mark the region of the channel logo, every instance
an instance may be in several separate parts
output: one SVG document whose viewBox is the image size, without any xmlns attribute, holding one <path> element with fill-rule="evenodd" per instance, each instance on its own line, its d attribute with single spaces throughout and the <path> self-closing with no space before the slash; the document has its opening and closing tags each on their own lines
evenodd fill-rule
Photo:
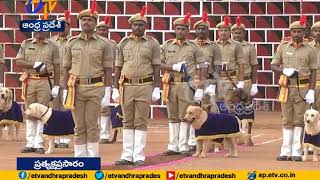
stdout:
<svg viewBox="0 0 320 180">
<path fill-rule="evenodd" d="M 166 171 L 166 180 L 175 180 L 175 171 Z"/>
<path fill-rule="evenodd" d="M 248 178 L 246 179 L 251 180 L 255 180 L 257 176 L 256 175 L 256 171 L 252 171 L 247 174 Z"/>
</svg>

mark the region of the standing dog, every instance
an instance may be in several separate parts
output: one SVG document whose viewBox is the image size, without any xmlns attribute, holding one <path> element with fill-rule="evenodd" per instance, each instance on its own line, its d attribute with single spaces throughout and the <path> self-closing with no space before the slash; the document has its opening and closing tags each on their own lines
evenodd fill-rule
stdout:
<svg viewBox="0 0 320 180">
<path fill-rule="evenodd" d="M 48 149 L 45 154 L 50 154 L 53 152 L 54 146 L 54 141 L 55 137 L 60 136 L 64 136 L 73 135 L 74 133 L 74 127 L 75 127 L 71 112 L 69 111 L 57 111 L 44 105 L 37 103 L 32 103 L 24 113 L 26 113 L 24 114 L 30 118 L 28 119 L 36 118 L 34 119 L 39 119 L 45 124 L 44 127 L 43 134 L 46 135 L 46 139 L 49 141 L 48 145 L 49 145 Z"/>
<path fill-rule="evenodd" d="M 21 107 L 15 102 L 13 102 L 13 98 L 12 91 L 8 88 L 3 87 L 5 88 L 1 88 L 0 93 L 0 137 L 1 139 L 3 129 L 6 125 L 8 128 L 8 140 L 19 140 L 19 132 L 20 126 L 23 122 L 23 119 Z M 14 136 L 14 126 L 16 131 L 15 138 Z"/>
<path fill-rule="evenodd" d="M 303 148 L 304 154 L 302 158 L 303 161 L 307 161 L 308 149 L 309 146 L 313 147 L 313 160 L 314 162 L 318 161 L 318 156 L 317 158 L 318 152 L 318 151 L 320 148 L 320 116 L 319 112 L 313 109 L 309 109 L 305 112 L 304 117 L 305 130 L 304 143 Z"/>
<path fill-rule="evenodd" d="M 197 141 L 197 146 L 196 153 L 192 156 L 199 157 L 203 158 L 207 156 L 207 153 L 209 149 L 211 140 L 218 138 L 225 138 L 225 142 L 228 147 L 229 145 L 229 152 L 226 157 L 237 157 L 238 155 L 236 139 L 240 134 L 240 124 L 238 119 L 234 116 L 222 114 L 216 114 L 208 113 L 200 107 L 196 106 L 188 106 L 186 113 L 185 120 L 188 121 L 195 130 L 196 137 Z"/>
</svg>

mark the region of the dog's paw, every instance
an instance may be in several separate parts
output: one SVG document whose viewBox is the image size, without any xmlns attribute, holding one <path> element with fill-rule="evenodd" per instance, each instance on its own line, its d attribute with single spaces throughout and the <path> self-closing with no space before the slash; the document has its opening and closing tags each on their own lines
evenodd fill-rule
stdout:
<svg viewBox="0 0 320 180">
<path fill-rule="evenodd" d="M 302 161 L 307 161 L 307 156 L 305 155 L 302 156 Z"/>
<path fill-rule="evenodd" d="M 220 152 L 219 148 L 214 148 L 214 152 L 216 153 Z"/>
<path fill-rule="evenodd" d="M 201 158 L 206 158 L 208 156 L 206 154 L 202 153 L 198 156 Z"/>
<path fill-rule="evenodd" d="M 52 150 L 48 150 L 44 153 L 47 154 L 51 154 L 52 152 Z"/>
<path fill-rule="evenodd" d="M 317 157 L 313 157 L 313 162 L 318 162 L 318 158 Z"/>
<path fill-rule="evenodd" d="M 196 153 L 191 156 L 196 157 L 197 157 L 201 154 L 198 153 Z"/>
</svg>

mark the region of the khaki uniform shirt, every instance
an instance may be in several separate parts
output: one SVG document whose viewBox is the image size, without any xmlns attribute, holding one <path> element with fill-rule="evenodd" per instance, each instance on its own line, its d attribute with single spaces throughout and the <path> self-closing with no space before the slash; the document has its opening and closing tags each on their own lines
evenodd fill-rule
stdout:
<svg viewBox="0 0 320 180">
<path fill-rule="evenodd" d="M 163 49 L 161 58 L 162 62 L 166 64 L 171 65 L 184 61 L 186 62 L 187 66 L 188 74 L 190 74 L 193 78 L 196 72 L 197 64 L 201 68 L 205 68 L 208 66 L 205 64 L 206 60 L 205 57 L 199 45 L 194 42 L 189 40 L 185 40 L 184 42 L 180 43 L 179 40 L 175 39 L 170 39 L 163 44 L 162 49 Z M 170 74 L 179 75 L 181 75 L 181 73 L 174 71 L 170 71 Z"/>
<path fill-rule="evenodd" d="M 292 41 L 282 42 L 278 47 L 275 54 L 271 64 L 276 65 L 282 65 L 284 69 L 285 68 L 294 68 L 298 70 L 299 74 L 299 78 L 305 77 L 309 78 L 309 77 L 311 73 L 310 69 L 318 69 L 317 56 L 317 51 L 305 42 L 303 42 L 297 49 Z"/>
<path fill-rule="evenodd" d="M 203 54 L 209 66 L 208 71 L 209 74 L 212 74 L 214 71 L 214 67 L 217 66 L 222 66 L 222 58 L 220 49 L 215 42 L 208 40 L 202 41 L 198 41 L 200 40 L 196 39 L 192 41 L 197 44 L 202 48 Z"/>
<path fill-rule="evenodd" d="M 318 63 L 317 78 L 317 80 L 320 80 L 320 52 L 319 54 L 320 48 L 320 43 L 316 43 L 313 39 L 313 41 L 309 42 L 309 46 L 310 44 L 318 53 L 317 52 Z"/>
<path fill-rule="evenodd" d="M 128 78 L 144 78 L 149 76 L 153 76 L 153 65 L 161 65 L 160 57 L 161 49 L 159 44 L 157 40 L 150 36 L 145 35 L 140 38 L 136 37 L 132 35 L 127 37 L 123 38 L 119 44 L 119 52 L 116 61 L 115 66 L 122 67 L 121 74 Z"/>
<path fill-rule="evenodd" d="M 1 44 L 0 46 L 0 63 L 4 63 L 4 52 Z"/>
<path fill-rule="evenodd" d="M 244 58 L 246 62 L 244 65 L 244 68 L 245 76 L 250 76 L 251 78 L 252 66 L 253 66 L 258 64 L 256 50 L 254 45 L 246 41 L 242 41 L 241 44 L 243 48 Z"/>
<path fill-rule="evenodd" d="M 225 66 L 228 71 L 234 71 L 238 70 L 238 66 L 241 64 L 245 64 L 246 62 L 245 58 L 244 57 L 243 49 L 240 43 L 231 39 L 228 40 L 226 44 L 222 44 L 224 43 L 219 39 L 217 42 L 217 44 L 220 48 L 222 56 L 222 63 L 225 70 Z"/>
<path fill-rule="evenodd" d="M 31 39 L 24 40 L 21 45 L 20 49 L 16 57 L 18 59 L 22 59 L 26 61 L 31 62 L 33 63 L 37 61 L 42 62 L 45 64 L 49 73 L 54 71 L 54 64 L 60 64 L 59 50 L 57 46 L 52 42 L 48 39 L 45 39 L 41 44 L 37 43 L 35 38 L 29 38 Z M 32 68 L 28 68 L 30 69 L 27 69 L 27 73 L 33 74 L 37 74 L 36 70 Z"/>
<path fill-rule="evenodd" d="M 63 62 L 63 68 L 70 68 L 69 73 L 74 75 L 80 78 L 87 78 L 104 77 L 104 68 L 113 68 L 113 60 L 112 45 L 105 37 L 99 36 L 95 33 L 88 39 L 84 33 L 80 33 L 80 34 L 69 39 L 66 45 L 66 49 Z"/>
</svg>

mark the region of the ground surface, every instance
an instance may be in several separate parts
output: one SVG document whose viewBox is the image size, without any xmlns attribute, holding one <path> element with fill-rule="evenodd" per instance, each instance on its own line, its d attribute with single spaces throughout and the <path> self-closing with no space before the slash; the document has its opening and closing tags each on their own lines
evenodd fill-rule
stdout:
<svg viewBox="0 0 320 180">
<path fill-rule="evenodd" d="M 165 157 L 159 154 L 166 150 L 168 141 L 168 127 L 166 119 L 156 120 L 150 120 L 150 125 L 148 133 L 147 144 L 145 151 L 147 156 L 146 162 L 146 166 L 141 167 L 127 166 L 119 167 L 112 164 L 120 157 L 122 149 L 122 142 L 121 133 L 119 133 L 118 142 L 115 144 L 100 145 L 100 151 L 102 162 L 102 169 L 168 169 L 172 170 L 181 169 L 189 170 L 187 169 L 225 170 L 280 170 L 320 170 L 320 162 L 279 162 L 275 160 L 279 152 L 282 139 L 280 113 L 276 112 L 258 112 L 254 127 L 253 134 L 254 147 L 239 146 L 239 158 L 224 158 L 225 152 L 215 153 L 210 153 L 208 158 L 203 159 L 181 156 Z M 56 157 L 64 156 L 73 157 L 73 148 L 63 149 L 57 149 L 54 154 L 49 155 L 29 154 L 24 154 L 20 153 L 20 149 L 26 144 L 25 139 L 25 130 L 22 126 L 20 134 L 20 141 L 10 141 L 6 140 L 7 136 L 7 131 L 5 131 L 0 144 L 0 158 L 1 156 L 0 167 L 1 170 L 12 170 L 16 169 L 16 157 L 47 157 L 45 156 Z"/>
</svg>

